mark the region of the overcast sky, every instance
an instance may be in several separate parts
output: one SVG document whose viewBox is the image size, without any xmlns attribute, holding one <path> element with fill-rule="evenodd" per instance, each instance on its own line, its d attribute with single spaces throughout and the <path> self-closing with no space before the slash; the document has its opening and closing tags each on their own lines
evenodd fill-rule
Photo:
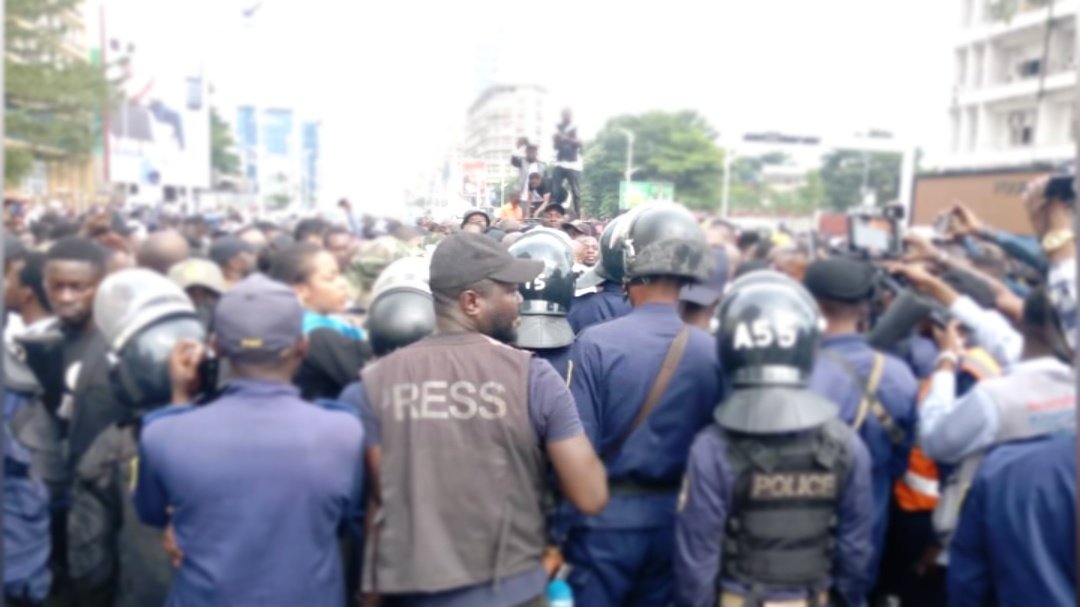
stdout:
<svg viewBox="0 0 1080 607">
<path fill-rule="evenodd" d="M 721 132 L 770 129 L 825 135 L 885 127 L 933 152 L 945 143 L 957 0 L 757 0 L 747 1 L 713 0 L 628 3 L 616 0 L 489 1 L 485 0 L 364 2 L 357 0 L 265 0 L 247 28 L 239 12 L 259 0 L 145 0 L 141 6 L 156 5 L 147 27 L 175 40 L 179 47 L 206 54 L 209 73 L 230 96 L 239 90 L 268 104 L 293 105 L 322 120 L 324 139 L 324 199 L 346 195 L 369 209 L 400 201 L 403 184 L 435 163 L 461 128 L 466 108 L 475 96 L 478 55 L 497 51 L 509 72 L 549 88 L 553 110 L 565 104 L 574 107 L 578 124 L 588 135 L 614 115 L 656 109 L 697 109 Z"/>
</svg>

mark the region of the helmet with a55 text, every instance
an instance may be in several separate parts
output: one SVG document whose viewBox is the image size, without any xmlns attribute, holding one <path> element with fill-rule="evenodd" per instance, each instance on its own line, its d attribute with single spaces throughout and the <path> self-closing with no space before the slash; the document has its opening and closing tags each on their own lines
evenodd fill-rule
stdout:
<svg viewBox="0 0 1080 607">
<path fill-rule="evenodd" d="M 721 304 L 718 314 L 720 328 L 717 340 L 723 373 L 734 389 L 728 400 L 717 409 L 716 420 L 722 427 L 750 433 L 775 433 L 796 431 L 816 426 L 838 413 L 835 405 L 809 391 L 806 386 L 813 370 L 823 322 L 816 303 L 802 285 L 779 272 L 760 270 L 734 282 Z"/>
</svg>

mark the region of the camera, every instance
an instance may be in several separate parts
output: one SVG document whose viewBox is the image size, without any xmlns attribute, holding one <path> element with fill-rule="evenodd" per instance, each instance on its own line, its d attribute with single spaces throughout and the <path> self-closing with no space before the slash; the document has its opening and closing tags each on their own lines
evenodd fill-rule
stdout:
<svg viewBox="0 0 1080 607">
<path fill-rule="evenodd" d="M 886 259 L 899 257 L 903 253 L 900 226 L 904 216 L 904 209 L 899 206 L 892 205 L 881 208 L 865 208 L 855 209 L 848 212 L 848 242 L 851 250 L 868 259 Z"/>
</svg>

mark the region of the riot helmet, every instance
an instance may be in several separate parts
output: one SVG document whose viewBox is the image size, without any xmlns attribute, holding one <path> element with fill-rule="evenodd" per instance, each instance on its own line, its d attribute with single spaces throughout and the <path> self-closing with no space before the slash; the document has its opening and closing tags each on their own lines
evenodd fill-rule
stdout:
<svg viewBox="0 0 1080 607">
<path fill-rule="evenodd" d="M 574 297 L 576 276 L 573 270 L 574 263 L 572 242 L 564 232 L 547 228 L 539 228 L 532 230 L 510 247 L 509 251 L 515 258 L 544 261 L 544 270 L 534 280 L 519 284 L 519 291 L 523 299 L 520 309 L 520 324 L 515 346 L 532 350 L 559 348 L 570 345 L 574 340 L 574 332 L 566 318 Z"/>
<path fill-rule="evenodd" d="M 600 260 L 595 266 L 581 275 L 577 282 L 577 288 L 590 288 L 598 286 L 604 282 L 613 282 L 617 284 L 622 284 L 625 270 L 622 248 L 622 241 L 626 238 L 630 218 L 644 207 L 636 207 L 627 213 L 615 218 L 607 224 L 599 239 L 600 251 Z"/>
<path fill-rule="evenodd" d="M 711 276 L 714 262 L 703 231 L 691 213 L 680 205 L 672 203 L 654 203 L 642 207 L 640 211 L 628 219 L 627 234 L 621 242 L 625 271 L 623 282 L 653 276 L 673 276 L 696 283 L 707 282 Z"/>
<path fill-rule="evenodd" d="M 172 389 L 168 369 L 169 359 L 178 341 L 182 339 L 201 341 L 205 340 L 205 331 L 197 316 L 193 315 L 174 315 L 160 319 L 147 326 L 128 340 L 118 353 L 110 353 L 110 383 L 119 403 L 132 410 L 146 410 L 169 404 L 172 394 Z"/>
<path fill-rule="evenodd" d="M 735 391 L 716 411 L 716 422 L 724 428 L 751 433 L 778 433 L 802 430 L 817 426 L 837 414 L 837 406 L 807 390 L 806 386 L 812 372 L 823 322 L 816 303 L 802 285 L 781 273 L 769 270 L 752 273 L 734 282 L 721 304 L 718 313 L 720 327 L 717 343 L 723 371 Z"/>
<path fill-rule="evenodd" d="M 430 293 L 429 279 L 430 275 L 430 258 L 413 256 L 398 259 L 389 264 L 377 277 L 372 288 L 372 294 L 373 298 L 377 297 L 384 291 L 394 288 L 400 288 L 405 287 L 424 292 Z"/>
<path fill-rule="evenodd" d="M 168 370 L 169 358 L 177 342 L 182 339 L 205 340 L 205 332 L 192 303 L 178 285 L 157 273 L 143 269 L 128 269 L 111 275 L 103 281 L 96 294 L 94 304 L 95 322 L 103 334 L 109 349 L 110 379 L 115 395 L 122 405 L 131 409 L 140 410 L 168 404 L 171 397 L 171 386 Z"/>
<path fill-rule="evenodd" d="M 411 344 L 433 333 L 436 324 L 433 299 L 429 284 L 430 268 L 428 259 L 420 257 L 406 257 L 393 262 L 380 274 L 373 288 L 374 299 L 369 307 L 365 325 L 374 354 L 379 357 L 387 355 L 395 350 Z"/>
</svg>

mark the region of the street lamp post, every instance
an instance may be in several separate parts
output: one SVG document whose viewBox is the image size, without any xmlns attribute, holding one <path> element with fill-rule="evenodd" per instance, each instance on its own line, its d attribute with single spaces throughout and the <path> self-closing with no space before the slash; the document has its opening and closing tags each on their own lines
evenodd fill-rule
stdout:
<svg viewBox="0 0 1080 607">
<path fill-rule="evenodd" d="M 733 143 L 724 148 L 724 168 L 722 186 L 721 217 L 727 218 L 729 214 L 730 178 L 735 150 Z"/>
<path fill-rule="evenodd" d="M 628 199 L 630 191 L 631 178 L 634 169 L 632 168 L 633 152 L 633 146 L 635 138 L 634 133 L 628 129 L 624 128 L 619 129 L 627 139 L 627 156 L 625 174 L 625 197 Z"/>
</svg>

